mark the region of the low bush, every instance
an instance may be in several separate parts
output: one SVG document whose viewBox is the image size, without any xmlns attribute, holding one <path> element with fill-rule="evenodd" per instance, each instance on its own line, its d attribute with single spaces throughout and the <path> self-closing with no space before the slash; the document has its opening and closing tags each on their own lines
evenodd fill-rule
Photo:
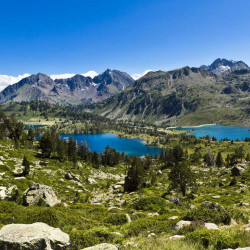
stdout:
<svg viewBox="0 0 250 250">
<path fill-rule="evenodd" d="M 125 233 L 126 236 L 130 237 L 134 236 L 138 236 L 139 234 L 143 235 L 147 235 L 149 231 L 150 232 L 157 233 L 162 233 L 162 232 L 166 233 L 171 231 L 174 230 L 174 226 L 175 222 L 170 220 L 169 221 L 165 220 L 161 220 L 160 216 L 155 216 L 157 217 L 150 217 L 139 219 L 135 221 L 133 221 L 127 225 L 124 226 L 123 229 Z"/>
<path fill-rule="evenodd" d="M 193 209 L 186 214 L 183 218 L 184 220 L 197 221 L 201 220 L 202 221 L 206 222 L 210 222 L 218 224 L 219 223 L 230 224 L 231 218 L 231 217 L 228 211 L 217 203 L 215 204 L 211 202 L 212 203 L 206 204 L 201 204 L 200 207 Z"/>
<path fill-rule="evenodd" d="M 105 223 L 113 225 L 122 225 L 128 222 L 128 220 L 126 214 L 122 213 L 111 213 L 111 214 L 106 217 L 105 216 L 104 223 Z"/>
<path fill-rule="evenodd" d="M 51 208 L 41 208 L 37 209 L 32 209 L 32 211 L 27 219 L 28 224 L 29 223 L 42 222 L 47 224 L 53 227 L 59 227 L 59 223 L 60 219 L 56 211 Z M 30 208 L 29 210 L 31 210 Z"/>
<path fill-rule="evenodd" d="M 160 197 L 144 197 L 146 198 L 142 198 L 137 201 L 133 203 L 133 207 L 137 210 L 141 210 L 155 212 L 159 212 L 166 209 L 166 200 Z"/>
<path fill-rule="evenodd" d="M 116 241 L 117 240 L 115 235 L 108 231 L 106 228 L 98 227 L 99 228 L 94 228 L 88 231 L 80 231 L 72 232 L 70 236 L 71 241 L 72 245 L 72 249 L 80 249 L 84 247 L 87 247 L 103 243 L 112 243 Z"/>
<path fill-rule="evenodd" d="M 248 243 L 249 245 L 249 233 L 243 230 L 238 230 L 233 229 L 228 231 L 216 230 L 200 229 L 202 230 L 197 230 L 186 235 L 186 239 L 189 241 L 201 244 L 204 248 L 212 247 L 219 250 L 222 249 L 228 248 L 232 248 L 234 249 L 238 247 L 242 247 L 247 246 Z"/>
</svg>

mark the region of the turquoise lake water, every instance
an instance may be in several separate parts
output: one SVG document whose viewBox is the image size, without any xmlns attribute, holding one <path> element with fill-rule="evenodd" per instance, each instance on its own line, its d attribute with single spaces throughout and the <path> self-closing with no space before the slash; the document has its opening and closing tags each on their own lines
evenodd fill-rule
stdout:
<svg viewBox="0 0 250 250">
<path fill-rule="evenodd" d="M 160 148 L 151 147 L 146 145 L 145 141 L 139 138 L 130 139 L 117 137 L 116 134 L 110 133 L 105 133 L 101 134 L 78 134 L 80 135 L 72 134 L 67 134 L 61 135 L 61 138 L 66 139 L 68 139 L 70 136 L 79 143 L 81 143 L 85 140 L 86 140 L 89 147 L 92 152 L 97 151 L 95 152 L 99 153 L 104 151 L 106 146 L 108 145 L 112 148 L 114 148 L 119 152 L 123 152 L 127 155 L 136 155 L 143 156 L 147 154 L 152 156 L 156 154 L 156 153 L 160 154 L 161 150 Z"/>
<path fill-rule="evenodd" d="M 208 135 L 211 137 L 216 137 L 218 141 L 224 138 L 227 138 L 231 140 L 237 140 L 235 139 L 243 140 L 247 137 L 250 138 L 250 127 L 227 126 L 219 125 L 205 125 L 207 126 L 197 127 L 185 127 L 175 128 L 178 130 L 184 130 L 186 131 L 195 130 L 189 133 L 193 135 L 194 135 L 198 138 Z"/>
</svg>

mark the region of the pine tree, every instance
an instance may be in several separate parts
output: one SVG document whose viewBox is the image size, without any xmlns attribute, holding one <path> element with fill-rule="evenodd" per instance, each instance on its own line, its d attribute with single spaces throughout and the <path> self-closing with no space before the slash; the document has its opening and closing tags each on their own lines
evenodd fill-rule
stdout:
<svg viewBox="0 0 250 250">
<path fill-rule="evenodd" d="M 24 169 L 22 175 L 25 176 L 29 174 L 30 170 L 30 163 L 27 159 L 26 156 L 24 156 L 22 164 L 24 167 Z"/>
<path fill-rule="evenodd" d="M 30 128 L 28 131 L 28 137 L 31 142 L 33 142 L 35 138 L 35 133 L 33 128 Z"/>
<path fill-rule="evenodd" d="M 52 133 L 48 130 L 46 130 L 43 135 L 40 141 L 40 149 L 42 150 L 42 154 L 46 157 L 50 157 L 51 153 L 52 155 L 53 149 L 53 142 L 51 134 Z"/>
<path fill-rule="evenodd" d="M 246 157 L 246 161 L 250 161 L 250 153 L 248 153 Z"/>
<path fill-rule="evenodd" d="M 180 161 L 184 160 L 183 159 L 183 150 L 181 146 L 180 145 L 176 145 L 173 149 L 173 154 L 175 161 L 175 162 Z"/>
<path fill-rule="evenodd" d="M 77 147 L 76 140 L 75 142 L 71 136 L 69 137 L 68 146 L 68 159 L 74 163 L 74 165 L 77 161 Z"/>
<path fill-rule="evenodd" d="M 241 147 L 236 148 L 234 154 L 236 159 L 240 159 L 242 162 L 242 158 L 243 159 L 245 154 L 243 146 L 239 146 Z"/>
<path fill-rule="evenodd" d="M 171 169 L 171 170 L 168 176 L 170 183 L 170 189 L 180 190 L 183 196 L 187 195 L 186 194 L 187 187 L 190 186 L 194 185 L 195 181 L 194 175 L 190 167 L 187 162 L 177 162 Z"/>
<path fill-rule="evenodd" d="M 214 164 L 214 159 L 212 155 L 211 156 L 210 152 L 207 152 L 204 156 L 204 162 L 209 166 L 213 166 Z"/>
<path fill-rule="evenodd" d="M 142 165 L 140 158 L 136 157 L 133 160 L 132 164 L 128 171 L 127 175 L 125 178 L 124 192 L 132 192 L 137 190 L 141 188 L 143 184 L 143 180 L 145 171 Z"/>
<path fill-rule="evenodd" d="M 220 167 L 223 166 L 224 163 L 221 152 L 218 152 L 216 159 L 216 166 Z"/>
</svg>

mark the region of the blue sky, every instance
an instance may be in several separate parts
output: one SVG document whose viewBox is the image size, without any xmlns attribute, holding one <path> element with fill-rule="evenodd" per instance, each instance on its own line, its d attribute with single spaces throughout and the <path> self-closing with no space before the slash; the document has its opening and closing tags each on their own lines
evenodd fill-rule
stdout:
<svg viewBox="0 0 250 250">
<path fill-rule="evenodd" d="M 107 68 L 123 70 L 131 74 L 140 73 L 148 69 L 157 70 L 169 70 L 187 65 L 192 66 L 199 66 L 203 64 L 209 64 L 218 57 L 237 60 L 243 60 L 250 65 L 250 0 L 244 0 L 101 0 L 86 1 L 82 0 L 73 0 L 69 1 L 63 0 L 17 0 L 0 1 L 1 6 L 0 25 L 0 74 L 16 75 L 26 73 L 33 73 L 42 72 L 48 74 L 73 73 L 81 73 L 91 70 L 102 72 Z"/>
</svg>

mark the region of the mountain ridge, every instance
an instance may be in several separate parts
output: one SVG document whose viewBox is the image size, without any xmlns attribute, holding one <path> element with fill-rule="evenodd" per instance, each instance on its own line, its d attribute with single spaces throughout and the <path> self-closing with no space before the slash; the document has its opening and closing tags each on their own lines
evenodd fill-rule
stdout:
<svg viewBox="0 0 250 250">
<path fill-rule="evenodd" d="M 249 101 L 250 71 L 243 72 L 239 74 L 232 73 L 224 76 L 217 75 L 211 72 L 199 68 L 187 67 L 165 72 L 163 71 L 150 72 L 129 86 L 125 91 L 115 95 L 101 103 L 96 104 L 93 108 L 99 114 L 112 119 L 124 120 L 143 121 L 156 124 L 177 125 L 192 125 L 206 123 L 218 123 L 227 121 L 239 123 L 242 123 L 245 118 L 245 124 L 250 124 L 248 115 L 250 108 Z M 235 121 L 236 117 L 240 120 Z"/>
<path fill-rule="evenodd" d="M 107 70 L 102 74 L 96 76 L 92 79 L 91 77 L 78 74 L 70 78 L 64 79 L 57 79 L 53 80 L 50 76 L 40 73 L 29 76 L 12 85 L 10 85 L 0 92 L 0 104 L 12 101 L 24 101 L 43 100 L 55 104 L 76 105 L 85 102 L 97 102 L 105 99 L 121 91 L 135 81 L 127 73 L 116 70 Z M 101 86 L 101 89 L 97 88 Z"/>
</svg>

